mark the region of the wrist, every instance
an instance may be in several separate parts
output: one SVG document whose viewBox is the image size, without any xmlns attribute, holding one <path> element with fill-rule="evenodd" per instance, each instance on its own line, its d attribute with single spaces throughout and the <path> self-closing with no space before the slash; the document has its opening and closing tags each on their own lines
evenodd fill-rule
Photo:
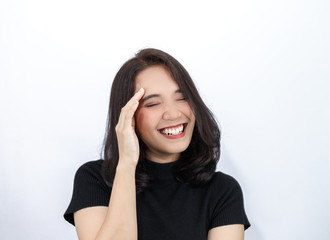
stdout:
<svg viewBox="0 0 330 240">
<path fill-rule="evenodd" d="M 130 172 L 131 172 L 135 173 L 136 169 L 136 164 L 132 163 L 128 163 L 127 161 L 123 161 L 119 160 L 118 163 L 118 164 L 116 168 L 117 171 Z"/>
</svg>

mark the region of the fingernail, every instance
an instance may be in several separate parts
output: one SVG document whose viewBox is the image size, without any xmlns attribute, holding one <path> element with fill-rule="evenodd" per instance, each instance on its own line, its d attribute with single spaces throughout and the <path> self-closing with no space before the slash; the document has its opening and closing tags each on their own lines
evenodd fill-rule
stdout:
<svg viewBox="0 0 330 240">
<path fill-rule="evenodd" d="M 134 94 L 140 94 L 142 92 L 143 88 L 141 88 Z"/>
</svg>

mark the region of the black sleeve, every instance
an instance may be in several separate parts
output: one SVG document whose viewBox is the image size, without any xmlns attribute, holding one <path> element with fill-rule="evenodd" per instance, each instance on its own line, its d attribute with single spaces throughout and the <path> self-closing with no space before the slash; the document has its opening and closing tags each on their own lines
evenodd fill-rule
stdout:
<svg viewBox="0 0 330 240">
<path fill-rule="evenodd" d="M 217 173 L 214 189 L 214 193 L 215 197 L 211 223 L 209 229 L 220 226 L 228 225 L 233 224 L 243 224 L 245 229 L 249 228 L 250 224 L 246 215 L 244 207 L 243 195 L 242 190 L 239 184 L 235 179 L 228 175 L 221 173 Z"/>
<path fill-rule="evenodd" d="M 72 198 L 70 203 L 64 215 L 65 220 L 74 225 L 73 213 L 81 209 L 94 206 L 108 206 L 110 198 L 111 188 L 107 186 L 103 179 L 101 175 L 101 168 L 103 160 L 98 160 L 85 163 L 78 169 L 75 175 L 73 190 Z"/>
</svg>

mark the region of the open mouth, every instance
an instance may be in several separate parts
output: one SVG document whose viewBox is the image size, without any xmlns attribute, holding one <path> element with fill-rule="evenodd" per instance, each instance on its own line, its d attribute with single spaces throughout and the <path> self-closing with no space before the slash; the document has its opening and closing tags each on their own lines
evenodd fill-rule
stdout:
<svg viewBox="0 0 330 240">
<path fill-rule="evenodd" d="M 187 125 L 187 123 L 183 123 L 185 124 L 180 124 L 178 125 L 165 128 L 159 130 L 160 133 L 167 136 L 174 136 L 182 134 L 184 132 Z"/>
</svg>

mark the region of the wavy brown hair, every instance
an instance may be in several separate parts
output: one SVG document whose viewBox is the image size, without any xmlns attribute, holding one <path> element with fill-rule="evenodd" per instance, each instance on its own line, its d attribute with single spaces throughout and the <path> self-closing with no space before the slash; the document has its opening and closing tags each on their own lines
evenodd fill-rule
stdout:
<svg viewBox="0 0 330 240">
<path fill-rule="evenodd" d="M 194 113 L 196 121 L 191 141 L 187 149 L 181 153 L 180 157 L 177 161 L 177 181 L 190 183 L 194 187 L 199 186 L 209 181 L 212 177 L 216 169 L 216 166 L 220 156 L 220 131 L 217 123 L 212 113 L 205 104 L 201 98 L 189 74 L 183 66 L 174 58 L 170 55 L 160 50 L 148 48 L 140 51 L 131 59 L 126 62 L 120 69 L 116 75 L 112 84 L 106 129 L 102 153 L 103 162 L 102 171 L 103 177 L 108 185 L 112 186 L 119 158 L 118 144 L 115 130 L 122 107 L 130 100 L 134 93 L 136 76 L 145 69 L 151 66 L 160 65 L 166 68 L 178 85 Z M 136 182 L 137 192 L 139 192 L 149 185 L 150 180 L 147 174 L 145 165 L 146 147 L 142 140 L 139 137 L 140 153 L 139 159 L 136 171 Z"/>
</svg>

